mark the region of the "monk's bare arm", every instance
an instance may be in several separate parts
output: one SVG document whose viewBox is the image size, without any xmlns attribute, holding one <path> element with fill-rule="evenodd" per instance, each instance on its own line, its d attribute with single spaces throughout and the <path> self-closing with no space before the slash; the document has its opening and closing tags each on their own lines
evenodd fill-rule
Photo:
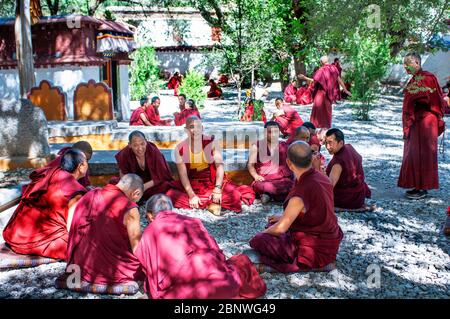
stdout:
<svg viewBox="0 0 450 319">
<path fill-rule="evenodd" d="M 140 218 L 140 216 L 139 212 L 137 208 L 133 208 L 125 214 L 124 219 L 124 224 L 127 230 L 128 235 L 130 243 L 133 253 L 134 253 L 138 245 L 139 241 L 141 237 Z"/>
<path fill-rule="evenodd" d="M 251 176 L 256 180 L 258 176 L 255 167 L 254 167 L 257 161 L 257 155 L 258 149 L 256 145 L 257 144 L 252 144 L 250 148 L 248 164 L 247 165 L 248 170 Z"/>
<path fill-rule="evenodd" d="M 214 145 L 213 154 L 214 160 L 216 168 L 216 178 L 215 185 L 222 185 L 224 177 L 224 170 L 223 159 L 222 155 L 221 150 L 218 150 Z"/>
<path fill-rule="evenodd" d="M 308 82 L 309 83 L 313 82 L 314 80 L 311 78 L 304 76 L 306 75 L 301 74 L 297 77 L 301 80 L 304 80 Z"/>
<path fill-rule="evenodd" d="M 337 80 L 339 84 L 343 89 L 343 90 L 347 95 L 351 96 L 351 94 L 347 89 L 345 85 L 345 84 L 340 76 L 337 79 Z"/>
<path fill-rule="evenodd" d="M 152 126 L 152 125 L 148 120 L 145 114 L 143 113 L 141 113 L 140 116 L 141 120 L 143 121 L 146 126 Z"/>
<path fill-rule="evenodd" d="M 188 177 L 187 172 L 186 166 L 181 156 L 179 155 L 177 150 L 175 150 L 176 158 L 176 165 L 180 180 L 189 198 L 196 196 L 196 195 L 193 190 Z"/>
<path fill-rule="evenodd" d="M 67 223 L 66 227 L 68 232 L 70 231 L 71 225 L 73 219 L 73 215 L 76 207 L 76 205 L 82 196 L 81 194 L 80 194 L 71 199 L 68 204 L 68 212 Z"/>
<path fill-rule="evenodd" d="M 342 166 L 339 164 L 334 164 L 332 168 L 330 173 L 329 178 L 334 188 L 337 183 L 339 179 L 342 172 Z"/>
<path fill-rule="evenodd" d="M 303 200 L 299 197 L 292 197 L 289 201 L 287 206 L 283 214 L 279 220 L 273 225 L 265 230 L 264 232 L 275 236 L 279 236 L 287 232 L 292 224 L 304 208 L 304 204 Z"/>
</svg>

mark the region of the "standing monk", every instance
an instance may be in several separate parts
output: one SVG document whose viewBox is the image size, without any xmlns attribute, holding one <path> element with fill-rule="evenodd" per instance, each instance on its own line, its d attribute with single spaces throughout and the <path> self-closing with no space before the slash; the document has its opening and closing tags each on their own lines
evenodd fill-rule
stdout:
<svg viewBox="0 0 450 319">
<path fill-rule="evenodd" d="M 296 103 L 296 94 L 297 92 L 296 81 L 294 80 L 293 79 L 285 89 L 284 92 L 284 99 L 286 103 Z"/>
<path fill-rule="evenodd" d="M 210 212 L 219 216 L 222 208 L 238 212 L 242 210 L 241 200 L 248 204 L 252 204 L 255 198 L 255 194 L 250 186 L 247 185 L 237 186 L 226 178 L 221 151 L 216 144 L 213 137 L 203 135 L 203 129 L 201 120 L 197 117 L 193 116 L 187 119 L 186 124 L 186 130 L 188 138 L 177 145 L 174 151 L 174 155 L 180 181 L 177 182 L 177 188 L 184 189 L 185 193 L 176 189 L 171 189 L 166 193 L 172 200 L 175 207 L 188 209 L 197 208 L 203 209 L 207 208 Z"/>
<path fill-rule="evenodd" d="M 143 199 L 146 200 L 151 196 L 158 193 L 164 193 L 171 188 L 174 183 L 170 169 L 164 157 L 158 148 L 152 143 L 146 140 L 145 135 L 139 131 L 132 131 L 129 136 L 129 144 L 123 149 L 115 155 L 120 171 L 120 177 L 126 174 L 136 174 L 141 177 L 144 183 L 144 192 Z"/>
<path fill-rule="evenodd" d="M 323 128 L 330 128 L 332 121 L 332 104 L 337 100 L 340 85 L 345 93 L 351 96 L 351 93 L 347 91 L 344 83 L 339 75 L 339 72 L 335 65 L 329 64 L 327 56 L 323 56 L 320 60 L 321 66 L 315 73 L 312 79 L 300 74 L 299 78 L 309 81 L 309 82 L 314 81 L 314 89 L 312 94 L 314 101 L 310 120 L 316 127 Z"/>
<path fill-rule="evenodd" d="M 426 197 L 428 189 L 439 189 L 438 172 L 437 143 L 438 136 L 442 134 L 445 129 L 445 123 L 442 119 L 444 114 L 445 104 L 442 91 L 436 78 L 432 73 L 422 70 L 421 65 L 421 58 L 419 54 L 415 53 L 410 53 L 405 57 L 404 64 L 407 73 L 413 75 L 404 91 L 403 113 L 402 117 L 403 127 L 404 150 L 403 159 L 398 182 L 399 187 L 412 189 L 406 192 L 406 197 L 413 199 L 418 199 Z"/>
<path fill-rule="evenodd" d="M 80 266 L 82 280 L 91 284 L 115 285 L 144 279 L 140 264 L 130 247 L 137 245 L 140 237 L 140 217 L 137 203 L 143 194 L 143 183 L 141 178 L 134 174 L 125 174 L 116 185 L 109 184 L 102 188 L 92 190 L 82 197 L 76 206 L 69 235 L 67 254 L 67 266 L 76 265 Z"/>
<path fill-rule="evenodd" d="M 77 181 L 85 175 L 88 168 L 88 164 L 85 155 L 80 150 L 70 149 L 65 152 L 61 159 L 61 167 L 45 167 L 35 171 L 30 175 L 31 183 L 25 188 L 19 204 L 3 232 L 4 240 L 13 251 L 19 254 L 29 254 L 58 259 L 65 260 L 67 250 L 68 232 L 70 228 L 74 205 L 87 190 Z"/>
<path fill-rule="evenodd" d="M 151 100 L 151 104 L 147 106 L 146 113 L 146 115 L 151 126 L 170 126 L 172 120 L 161 120 L 159 112 L 160 100 L 160 98 L 155 96 Z"/>
<path fill-rule="evenodd" d="M 247 165 L 249 172 L 254 179 L 251 185 L 256 194 L 260 195 L 261 200 L 263 204 L 268 203 L 272 198 L 277 201 L 283 201 L 286 197 L 293 185 L 293 175 L 286 162 L 288 144 L 285 142 L 280 142 L 279 139 L 280 132 L 278 122 L 270 121 L 265 124 L 265 138 L 252 145 L 250 149 L 249 160 Z"/>
<path fill-rule="evenodd" d="M 152 299 L 220 299 L 243 298 L 258 298 L 266 293 L 266 285 L 254 266 L 246 255 L 240 254 L 227 259 L 212 236 L 208 233 L 201 220 L 175 213 L 170 198 L 164 195 L 155 195 L 147 202 L 146 209 L 149 223 L 135 249 L 135 254 L 142 264 L 146 275 L 144 290 Z"/>
<path fill-rule="evenodd" d="M 181 84 L 182 80 L 182 76 L 178 73 L 180 72 L 175 72 L 171 78 L 169 79 L 167 87 L 169 89 L 173 89 L 174 91 L 174 95 L 177 96 L 178 94 L 178 88 Z"/>
<path fill-rule="evenodd" d="M 145 96 L 140 99 L 140 107 L 139 107 L 133 111 L 131 116 L 130 119 L 130 126 L 152 126 L 147 116 L 147 109 L 149 102 L 149 97 Z"/>
<path fill-rule="evenodd" d="M 285 104 L 281 98 L 277 98 L 275 101 L 275 105 L 277 110 L 273 115 L 272 120 L 277 122 L 279 125 L 281 133 L 285 136 L 291 136 L 295 131 L 295 129 L 303 124 L 303 121 L 297 111 L 289 105 Z"/>
<path fill-rule="evenodd" d="M 174 121 L 176 126 L 181 126 L 185 124 L 188 117 L 192 116 L 196 116 L 199 118 L 201 118 L 200 114 L 196 106 L 194 101 L 190 98 L 185 104 L 185 109 L 183 110 L 179 113 L 174 114 Z"/>
<path fill-rule="evenodd" d="M 270 226 L 264 231 L 258 234 L 250 240 L 250 246 L 259 253 L 261 262 L 280 272 L 295 272 L 304 270 L 319 269 L 335 262 L 340 243 L 343 238 L 343 233 L 337 222 L 336 216 L 333 209 L 333 188 L 328 178 L 313 168 L 312 163 L 313 152 L 307 143 L 299 141 L 290 145 L 288 151 L 288 165 L 295 175 L 295 184 L 284 203 L 284 212 L 282 216 L 272 216 L 268 219 Z"/>
</svg>

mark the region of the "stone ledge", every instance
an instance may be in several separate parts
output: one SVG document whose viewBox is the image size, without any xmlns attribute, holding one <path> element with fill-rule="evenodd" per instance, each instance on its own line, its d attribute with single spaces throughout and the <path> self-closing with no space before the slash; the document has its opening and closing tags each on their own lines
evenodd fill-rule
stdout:
<svg viewBox="0 0 450 319">
<path fill-rule="evenodd" d="M 114 129 L 118 128 L 118 124 L 116 120 L 110 121 L 66 121 L 62 122 L 58 121 L 48 121 L 48 130 L 49 138 L 58 137 L 64 137 L 77 136 L 97 134 L 101 134 L 112 133 Z"/>
<path fill-rule="evenodd" d="M 15 169 L 20 168 L 39 168 L 44 166 L 48 164 L 52 160 L 52 156 L 47 156 L 49 157 L 38 158 L 16 157 L 0 157 L 0 171 L 6 171 Z"/>
</svg>

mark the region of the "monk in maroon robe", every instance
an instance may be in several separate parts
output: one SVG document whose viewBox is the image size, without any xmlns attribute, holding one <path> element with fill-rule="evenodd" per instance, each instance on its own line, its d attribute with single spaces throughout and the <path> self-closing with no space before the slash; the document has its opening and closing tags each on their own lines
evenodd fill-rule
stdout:
<svg viewBox="0 0 450 319">
<path fill-rule="evenodd" d="M 217 85 L 213 79 L 210 79 L 209 82 L 210 86 L 210 90 L 208 91 L 207 96 L 209 98 L 220 98 L 222 94 L 222 89 Z"/>
<path fill-rule="evenodd" d="M 146 140 L 145 135 L 139 131 L 133 131 L 129 136 L 129 144 L 123 149 L 115 155 L 120 171 L 120 176 L 131 173 L 136 174 L 141 177 L 144 183 L 144 191 L 143 200 L 147 199 L 151 196 L 158 193 L 164 193 L 172 187 L 174 186 L 174 181 L 169 167 L 164 157 L 158 148 L 152 143 Z M 117 179 L 110 183 L 117 183 Z"/>
<path fill-rule="evenodd" d="M 21 200 L 3 232 L 3 237 L 7 245 L 15 252 L 19 254 L 28 254 L 64 260 L 66 258 L 68 235 L 72 218 L 74 205 L 87 190 L 77 181 L 85 175 L 88 168 L 86 157 L 80 150 L 70 149 L 62 156 L 60 167 L 45 167 L 35 171 L 30 175 L 31 183 L 25 187 Z"/>
<path fill-rule="evenodd" d="M 296 95 L 296 103 L 300 105 L 307 105 L 312 103 L 313 101 L 312 94 L 314 86 L 313 82 L 311 82 L 311 83 L 301 87 L 297 90 Z"/>
<path fill-rule="evenodd" d="M 281 133 L 285 136 L 290 136 L 295 132 L 296 128 L 302 125 L 303 121 L 297 111 L 292 107 L 284 103 L 280 97 L 275 100 L 275 104 L 277 111 L 273 115 L 272 120 L 277 122 L 279 125 Z"/>
<path fill-rule="evenodd" d="M 329 153 L 333 156 L 326 169 L 326 174 L 329 178 L 334 188 L 334 206 L 338 209 L 362 209 L 364 210 L 369 209 L 365 204 L 365 199 L 371 197 L 371 192 L 365 181 L 365 177 L 363 168 L 361 155 L 357 153 L 351 144 L 345 144 L 344 135 L 341 130 L 333 128 L 327 131 L 326 136 L 326 147 Z"/>
<path fill-rule="evenodd" d="M 294 80 L 285 88 L 284 93 L 284 101 L 287 103 L 296 103 L 296 94 L 297 92 L 296 81 Z"/>
<path fill-rule="evenodd" d="M 307 143 L 299 141 L 289 145 L 287 162 L 295 176 L 295 184 L 284 202 L 284 211 L 282 216 L 272 216 L 268 219 L 270 226 L 264 231 L 258 234 L 250 240 L 250 246 L 260 254 L 260 262 L 282 273 L 319 269 L 335 262 L 340 243 L 343 238 L 343 233 L 337 222 L 333 207 L 333 188 L 328 178 L 313 168 L 312 163 L 313 152 Z"/>
<path fill-rule="evenodd" d="M 332 104 L 337 100 L 339 89 L 339 85 L 343 88 L 345 93 L 351 96 L 351 93 L 347 91 L 344 83 L 339 75 L 339 72 L 335 65 L 329 64 L 327 56 L 323 56 L 320 61 L 321 62 L 321 66 L 315 73 L 312 79 L 300 74 L 299 78 L 310 82 L 314 81 L 314 89 L 312 94 L 313 100 L 313 107 L 310 120 L 316 127 L 325 128 L 330 128 L 332 121 Z"/>
<path fill-rule="evenodd" d="M 78 265 L 82 281 L 92 284 L 112 285 L 126 283 L 133 281 L 143 280 L 145 277 L 138 259 L 134 255 L 130 245 L 137 245 L 140 238 L 140 217 L 137 203 L 143 194 L 143 183 L 141 178 L 134 174 L 125 174 L 116 185 L 109 184 L 102 188 L 95 188 L 82 197 L 76 206 L 69 235 L 67 254 L 67 273 L 72 272 L 71 265 Z"/>
<path fill-rule="evenodd" d="M 190 98 L 185 104 L 185 108 L 180 113 L 174 114 L 174 121 L 176 126 L 180 126 L 185 125 L 187 118 L 191 117 L 192 116 L 196 116 L 201 119 L 200 113 L 199 112 L 196 106 L 194 101 Z"/>
<path fill-rule="evenodd" d="M 177 189 L 171 189 L 166 193 L 172 200 L 176 208 L 181 208 L 190 209 L 194 208 L 207 209 L 212 213 L 219 216 L 222 208 L 241 213 L 243 200 L 248 206 L 252 204 L 255 198 L 255 194 L 252 188 L 247 185 L 238 186 L 229 181 L 224 171 L 222 155 L 220 147 L 214 142 L 214 138 L 203 134 L 202 121 L 196 117 L 189 117 L 186 122 L 186 130 L 189 137 L 177 145 L 174 151 L 175 159 L 180 180 L 177 183 Z M 184 188 L 184 192 L 179 190 Z"/>
<path fill-rule="evenodd" d="M 227 75 L 226 74 L 222 74 L 219 78 L 218 80 L 218 84 L 220 85 L 224 85 L 224 86 L 229 84 L 229 80 Z"/>
<path fill-rule="evenodd" d="M 250 151 L 248 165 L 248 169 L 254 180 L 251 185 L 256 194 L 260 196 L 263 204 L 267 203 L 272 199 L 283 202 L 293 185 L 293 176 L 291 171 L 286 164 L 286 160 L 288 143 L 279 141 L 280 130 L 277 122 L 270 121 L 265 124 L 265 138 L 252 145 Z"/>
<path fill-rule="evenodd" d="M 147 118 L 151 126 L 170 126 L 172 121 L 173 120 L 167 119 L 169 120 L 162 120 L 159 113 L 160 99 L 157 97 L 153 97 L 151 101 L 151 104 L 147 106 L 146 113 Z"/>
<path fill-rule="evenodd" d="M 398 186 L 404 188 L 412 188 L 412 190 L 406 192 L 406 196 L 411 199 L 419 199 L 427 196 L 427 190 L 439 188 L 437 148 L 437 142 L 438 136 L 442 134 L 445 128 L 445 123 L 443 120 L 445 105 L 445 101 L 443 98 L 443 93 L 435 76 L 429 72 L 425 71 L 421 69 L 421 60 L 420 55 L 413 53 L 407 55 L 404 62 L 406 71 L 413 76 L 404 91 L 403 113 L 402 118 L 403 126 L 404 150 L 403 159 L 398 182 Z"/>
<path fill-rule="evenodd" d="M 180 72 L 175 72 L 171 78 L 169 79 L 167 87 L 169 90 L 172 89 L 174 90 L 174 95 L 177 96 L 178 96 L 178 88 L 181 84 L 182 80 L 182 76 L 178 73 Z"/>
<path fill-rule="evenodd" d="M 182 111 L 186 108 L 186 100 L 187 102 L 186 95 L 184 94 L 180 94 L 179 96 L 178 94 L 179 108 L 179 112 L 172 113 L 176 119 Z M 175 125 L 177 125 L 176 122 Z"/>
<path fill-rule="evenodd" d="M 146 293 L 153 299 L 215 299 L 256 298 L 265 294 L 266 286 L 256 269 L 246 255 L 240 254 L 227 259 L 212 236 L 208 232 L 200 220 L 173 212 L 171 200 L 166 195 L 155 195 L 147 202 L 147 218 L 150 223 L 145 230 L 135 250 L 135 254 L 142 264 L 146 275 L 146 279 L 144 287 Z"/>
<path fill-rule="evenodd" d="M 130 119 L 130 126 L 152 126 L 152 125 L 149 120 L 146 113 L 147 112 L 147 108 L 149 104 L 149 98 L 147 97 L 142 97 L 140 101 L 140 107 L 139 107 L 132 112 Z"/>
</svg>

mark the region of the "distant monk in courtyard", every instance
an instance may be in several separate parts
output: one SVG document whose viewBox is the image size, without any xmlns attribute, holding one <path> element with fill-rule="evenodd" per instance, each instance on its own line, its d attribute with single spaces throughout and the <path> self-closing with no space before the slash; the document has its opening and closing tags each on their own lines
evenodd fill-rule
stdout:
<svg viewBox="0 0 450 319">
<path fill-rule="evenodd" d="M 246 255 L 240 254 L 227 259 L 219 247 L 215 239 L 208 233 L 201 220 L 175 213 L 170 198 L 164 195 L 155 195 L 147 201 L 146 210 L 149 223 L 135 249 L 135 254 L 143 266 L 146 276 L 144 289 L 151 299 L 214 299 L 257 298 L 264 295 L 266 291 L 266 286 L 255 267 Z"/>
<path fill-rule="evenodd" d="M 222 89 L 217 85 L 213 79 L 210 79 L 209 81 L 210 89 L 207 94 L 207 97 L 210 98 L 215 98 L 217 99 L 221 97 L 222 95 Z"/>
<path fill-rule="evenodd" d="M 404 146 L 403 159 L 398 182 L 399 187 L 412 189 L 406 192 L 406 197 L 413 199 L 419 199 L 427 196 L 427 190 L 439 188 L 438 167 L 438 148 L 437 143 L 438 137 L 445 131 L 445 123 L 443 119 L 445 107 L 445 102 L 442 90 L 436 78 L 432 73 L 422 70 L 421 65 L 421 58 L 419 54 L 415 53 L 409 53 L 404 60 L 404 66 L 408 74 L 413 75 L 404 90 L 403 113 L 402 117 Z"/>
<path fill-rule="evenodd" d="M 295 129 L 303 124 L 303 121 L 298 113 L 294 108 L 289 105 L 285 104 L 281 98 L 277 98 L 275 101 L 275 105 L 277 110 L 273 115 L 272 120 L 276 121 L 279 125 L 282 135 L 287 136 L 291 136 L 295 131 Z"/>
<path fill-rule="evenodd" d="M 344 135 L 341 130 L 334 128 L 326 131 L 326 147 L 329 153 L 333 156 L 326 168 L 326 174 L 329 178 L 334 188 L 334 205 L 337 210 L 345 209 L 356 210 L 370 210 L 371 208 L 365 205 L 365 199 L 371 197 L 371 192 L 365 181 L 365 177 L 361 155 L 355 150 L 351 144 L 345 144 Z"/>
<path fill-rule="evenodd" d="M 145 96 L 140 99 L 140 107 L 136 108 L 132 113 L 130 119 L 130 126 L 152 126 L 147 116 L 147 110 L 150 100 L 149 102 L 149 97 Z"/>
<path fill-rule="evenodd" d="M 227 75 L 226 74 L 222 74 L 219 78 L 218 81 L 218 85 L 220 85 L 225 86 L 229 84 L 229 80 Z"/>
<path fill-rule="evenodd" d="M 214 141 L 214 137 L 207 136 L 203 134 L 203 129 L 201 120 L 195 116 L 187 118 L 186 125 L 187 139 L 178 144 L 174 151 L 174 156 L 180 181 L 177 181 L 177 189 L 171 189 L 166 193 L 172 200 L 176 208 L 195 209 L 206 209 L 216 215 L 220 215 L 222 208 L 237 212 L 241 212 L 242 208 L 242 201 L 249 205 L 253 203 L 255 195 L 251 187 L 247 185 L 237 186 L 227 179 L 224 170 L 224 166 L 220 147 Z M 184 189 L 184 192 L 177 190 Z"/>
<path fill-rule="evenodd" d="M 241 117 L 241 121 L 249 122 L 256 121 L 254 101 L 253 99 L 248 99 L 246 102 L 246 104 L 243 116 Z M 265 124 L 267 121 L 267 119 L 265 114 L 264 109 L 261 109 L 261 122 L 262 120 Z"/>
<path fill-rule="evenodd" d="M 136 246 L 140 238 L 140 216 L 137 203 L 143 194 L 143 183 L 141 178 L 134 174 L 125 174 L 116 185 L 109 184 L 102 188 L 93 189 L 80 199 L 75 208 L 73 219 L 69 235 L 67 254 L 67 266 L 76 265 L 80 267 L 82 280 L 91 284 L 101 284 L 110 285 L 121 284 L 133 281 L 144 280 L 145 277 L 139 262 L 133 253 L 131 247 Z M 70 274 L 70 268 L 65 270 Z"/>
<path fill-rule="evenodd" d="M 299 87 L 296 93 L 296 103 L 300 105 L 307 105 L 312 103 L 313 101 L 312 95 L 314 87 L 314 83 L 312 82 L 306 85 Z"/>
<path fill-rule="evenodd" d="M 339 84 L 347 95 L 351 96 L 351 93 L 347 91 L 344 83 L 339 75 L 339 72 L 335 65 L 328 63 L 328 56 L 323 56 L 320 60 L 321 66 L 315 73 L 312 79 L 300 74 L 299 78 L 310 82 L 314 81 L 314 90 L 312 95 L 314 99 L 310 122 L 312 122 L 316 127 L 323 128 L 330 128 L 332 121 L 332 105 L 337 99 L 339 91 Z"/>
<path fill-rule="evenodd" d="M 60 150 L 57 157 L 46 166 L 49 167 L 54 168 L 56 167 L 60 167 L 61 163 L 61 160 L 66 151 L 70 149 L 75 149 L 79 150 L 83 152 L 86 158 L 87 162 L 92 158 L 93 153 L 92 146 L 86 141 L 78 141 L 71 146 L 73 147 L 65 147 Z M 78 180 L 79 183 L 86 188 L 91 187 L 91 184 L 88 171 L 86 171 L 86 175 Z"/>
<path fill-rule="evenodd" d="M 45 167 L 35 171 L 30 175 L 31 183 L 25 187 L 19 204 L 3 232 L 3 237 L 8 246 L 16 253 L 35 255 L 57 259 L 65 260 L 67 249 L 68 233 L 71 223 L 74 205 L 87 190 L 77 181 L 84 176 L 89 168 L 84 152 L 76 149 L 70 149 L 65 152 L 61 159 L 60 167 Z"/>
<path fill-rule="evenodd" d="M 175 113 L 174 114 L 174 115 L 179 113 L 180 112 L 181 112 L 185 109 L 186 105 L 185 106 L 187 99 L 187 98 L 185 94 L 180 94 L 179 96 L 178 94 L 179 110 L 180 111 Z"/>
<path fill-rule="evenodd" d="M 313 168 L 312 163 L 313 152 L 307 143 L 299 141 L 290 145 L 288 151 L 288 165 L 295 175 L 295 184 L 284 202 L 284 211 L 282 216 L 272 216 L 268 217 L 269 226 L 263 232 L 258 234 L 250 240 L 250 246 L 260 254 L 260 262 L 280 272 L 284 273 L 310 270 L 323 268 L 335 262 L 340 243 L 343 238 L 343 233 L 337 222 L 333 207 L 333 188 L 328 178 Z"/>
<path fill-rule="evenodd" d="M 173 120 L 167 119 L 169 120 L 162 120 L 160 117 L 159 108 L 161 103 L 160 98 L 155 96 L 151 100 L 151 104 L 147 106 L 146 113 L 147 118 L 151 125 L 152 126 L 170 126 L 172 121 Z"/>
<path fill-rule="evenodd" d="M 115 155 L 120 171 L 120 177 L 126 174 L 136 174 L 141 177 L 144 183 L 144 192 L 143 199 L 146 200 L 151 196 L 158 193 L 164 193 L 172 187 L 174 183 L 170 169 L 163 155 L 157 147 L 156 145 L 146 140 L 145 135 L 139 131 L 132 131 L 129 136 L 129 144 L 123 149 Z M 117 179 L 113 179 L 112 183 L 117 183 Z"/>
<path fill-rule="evenodd" d="M 180 126 L 185 125 L 187 119 L 191 116 L 196 116 L 200 118 L 201 118 L 200 114 L 195 104 L 194 100 L 190 99 L 186 101 L 184 110 L 174 116 L 174 121 L 176 126 Z"/>
<path fill-rule="evenodd" d="M 296 98 L 297 88 L 296 86 L 297 84 L 295 80 L 292 80 L 286 88 L 285 87 L 284 94 L 284 101 L 287 103 L 296 103 Z"/>
<path fill-rule="evenodd" d="M 255 193 L 259 195 L 263 204 L 267 203 L 272 199 L 283 202 L 293 185 L 293 175 L 286 162 L 288 145 L 287 143 L 279 140 L 280 132 L 278 122 L 270 121 L 265 124 L 264 138 L 251 146 L 247 168 L 254 180 L 251 185 Z"/>
<path fill-rule="evenodd" d="M 171 78 L 169 79 L 167 87 L 169 90 L 172 89 L 174 90 L 174 95 L 177 96 L 178 96 L 178 88 L 181 84 L 182 80 L 182 76 L 178 73 L 180 72 L 175 72 Z"/>
</svg>

